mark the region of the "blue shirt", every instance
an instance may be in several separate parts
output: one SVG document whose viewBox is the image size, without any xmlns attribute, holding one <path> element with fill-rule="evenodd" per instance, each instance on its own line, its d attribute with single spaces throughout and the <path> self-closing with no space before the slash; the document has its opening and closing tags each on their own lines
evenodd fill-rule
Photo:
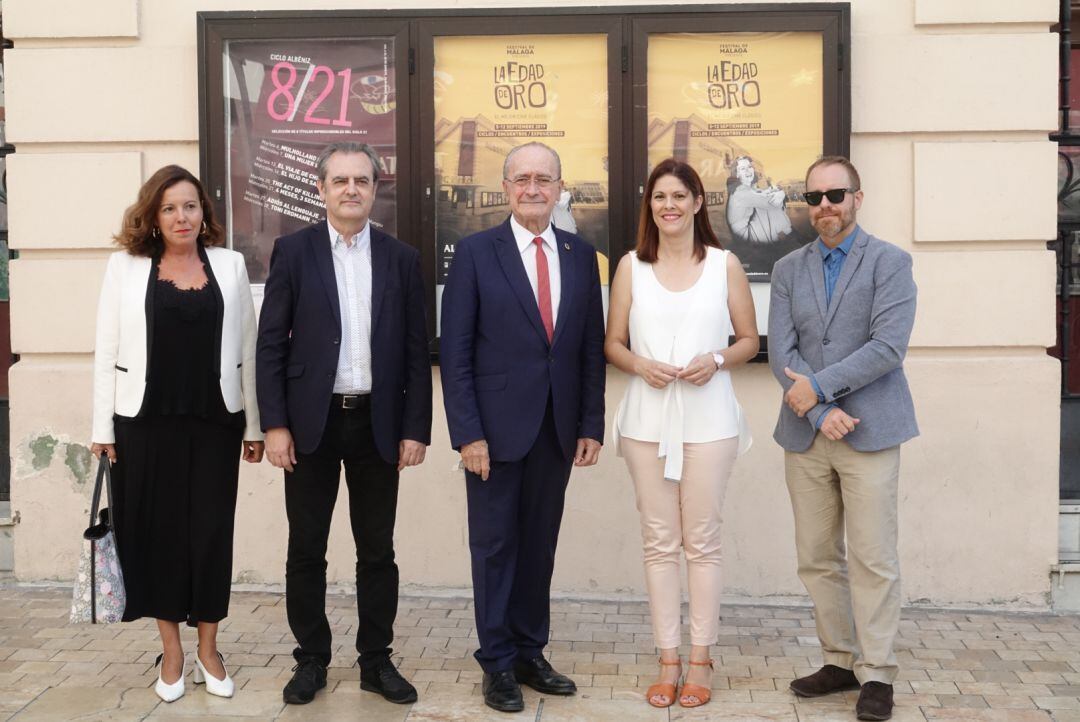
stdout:
<svg viewBox="0 0 1080 722">
<path fill-rule="evenodd" d="M 827 305 L 831 305 L 832 295 L 844 264 L 859 230 L 859 226 L 857 224 L 850 234 L 835 248 L 830 248 L 819 238 L 816 243 L 817 248 L 822 257 L 825 290 Z M 814 375 L 810 375 L 810 380 L 820 402 L 825 402 L 825 397 Z M 818 419 L 816 428 L 820 428 L 830 408 L 837 408 L 837 404 L 829 404 L 828 408 Z"/>
</svg>

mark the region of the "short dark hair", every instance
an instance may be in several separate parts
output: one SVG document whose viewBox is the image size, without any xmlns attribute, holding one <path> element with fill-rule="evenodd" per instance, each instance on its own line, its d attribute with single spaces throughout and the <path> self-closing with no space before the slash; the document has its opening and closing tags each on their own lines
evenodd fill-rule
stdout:
<svg viewBox="0 0 1080 722">
<path fill-rule="evenodd" d="M 322 150 L 316 160 L 317 177 L 320 182 L 325 182 L 328 161 L 335 153 L 352 154 L 364 154 L 368 156 L 373 168 L 372 184 L 377 183 L 379 179 L 380 169 L 380 161 L 376 152 L 369 144 L 350 141 L 342 141 L 329 144 Z"/>
<path fill-rule="evenodd" d="M 140 188 L 135 203 L 125 210 L 120 231 L 112 239 L 132 256 L 157 257 L 164 251 L 164 242 L 158 230 L 156 218 L 165 191 L 181 182 L 191 183 L 196 189 L 203 215 L 206 230 L 199 229 L 198 240 L 206 246 L 224 245 L 225 234 L 221 225 L 217 223 L 209 197 L 200 181 L 186 169 L 177 165 L 168 165 L 155 172 Z"/>
<path fill-rule="evenodd" d="M 638 226 L 636 251 L 638 259 L 647 263 L 655 263 L 658 257 L 659 231 L 653 217 L 651 206 L 651 195 L 658 180 L 663 176 L 672 175 L 685 185 L 695 198 L 702 198 L 703 202 L 694 219 L 694 256 L 697 261 L 702 261 L 706 255 L 706 247 L 723 248 L 711 226 L 704 198 L 705 192 L 700 176 L 688 163 L 670 158 L 660 162 L 650 174 L 641 203 Z"/>
<path fill-rule="evenodd" d="M 832 165 L 839 165 L 843 167 L 849 176 L 850 190 L 854 192 L 861 189 L 861 180 L 857 169 L 847 157 L 839 155 L 827 155 L 821 157 L 808 167 L 804 181 L 804 185 L 808 181 L 810 173 L 817 167 Z"/>
</svg>

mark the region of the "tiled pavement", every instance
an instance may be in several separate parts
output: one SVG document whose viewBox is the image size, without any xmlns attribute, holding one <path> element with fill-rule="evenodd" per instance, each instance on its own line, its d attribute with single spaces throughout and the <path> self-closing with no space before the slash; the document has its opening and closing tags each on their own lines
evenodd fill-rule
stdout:
<svg viewBox="0 0 1080 722">
<path fill-rule="evenodd" d="M 714 702 L 697 710 L 653 710 L 641 694 L 657 672 L 644 602 L 557 601 L 553 604 L 552 663 L 576 679 L 580 693 L 574 698 L 542 697 L 526 689 L 526 712 L 507 716 L 484 708 L 478 689 L 481 674 L 470 653 L 476 645 L 470 601 L 461 598 L 404 597 L 400 604 L 394 657 L 421 693 L 417 704 L 400 708 L 360 689 L 351 646 L 356 604 L 349 595 L 329 596 L 336 652 L 327 687 L 310 706 L 283 706 L 280 691 L 290 675 L 292 646 L 282 594 L 246 592 L 233 594 L 230 617 L 223 623 L 219 640 L 239 690 L 231 701 L 214 698 L 188 680 L 188 694 L 169 706 L 153 695 L 153 662 L 159 650 L 152 622 L 96 627 L 67 625 L 69 590 L 0 585 L 0 719 L 110 720 L 159 719 L 403 720 L 570 720 L 586 722 L 649 720 L 785 720 L 798 721 L 853 720 L 854 692 L 810 701 L 797 699 L 786 689 L 789 679 L 816 669 L 821 660 L 808 609 L 764 606 L 724 606 L 720 641 L 715 648 Z M 895 720 L 1080 720 L 1080 616 L 968 612 L 907 609 L 902 617 Z M 193 633 L 184 631 L 189 660 L 194 647 Z"/>
</svg>

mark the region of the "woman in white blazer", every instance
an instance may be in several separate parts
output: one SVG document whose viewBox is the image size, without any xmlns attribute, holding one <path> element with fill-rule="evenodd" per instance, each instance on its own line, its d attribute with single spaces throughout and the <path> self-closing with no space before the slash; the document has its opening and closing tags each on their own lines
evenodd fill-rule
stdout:
<svg viewBox="0 0 1080 722">
<path fill-rule="evenodd" d="M 232 571 L 232 542 L 240 457 L 254 464 L 262 460 L 263 444 L 255 393 L 256 318 L 245 263 L 241 254 L 220 247 L 224 235 L 201 183 L 184 168 L 173 165 L 158 170 L 141 188 L 136 203 L 125 212 L 122 229 L 114 239 L 123 249 L 109 257 L 98 308 L 95 354 L 92 452 L 107 455 L 113 465 L 114 492 L 113 513 L 127 596 L 125 622 L 147 616 L 156 618 L 163 646 L 156 692 L 167 702 L 183 695 L 185 660 L 178 623 L 197 626 L 199 645 L 195 660 L 194 683 L 206 683 L 208 692 L 229 698 L 235 689 L 216 646 L 217 624 L 227 615 Z"/>
</svg>

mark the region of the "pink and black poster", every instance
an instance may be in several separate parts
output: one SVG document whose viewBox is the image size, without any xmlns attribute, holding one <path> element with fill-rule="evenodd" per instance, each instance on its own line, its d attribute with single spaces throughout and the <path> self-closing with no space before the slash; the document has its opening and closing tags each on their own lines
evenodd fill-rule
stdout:
<svg viewBox="0 0 1080 722">
<path fill-rule="evenodd" d="M 379 181 L 371 223 L 392 235 L 396 233 L 396 80 L 393 62 L 393 38 L 362 38 L 339 40 L 288 40 L 230 41 L 226 50 L 228 173 L 227 226 L 232 248 L 246 255 L 251 283 L 258 284 L 265 281 L 274 239 L 324 219 L 323 205 L 316 189 L 316 158 L 327 143 L 349 141 L 371 144 L 380 158 Z"/>
</svg>

